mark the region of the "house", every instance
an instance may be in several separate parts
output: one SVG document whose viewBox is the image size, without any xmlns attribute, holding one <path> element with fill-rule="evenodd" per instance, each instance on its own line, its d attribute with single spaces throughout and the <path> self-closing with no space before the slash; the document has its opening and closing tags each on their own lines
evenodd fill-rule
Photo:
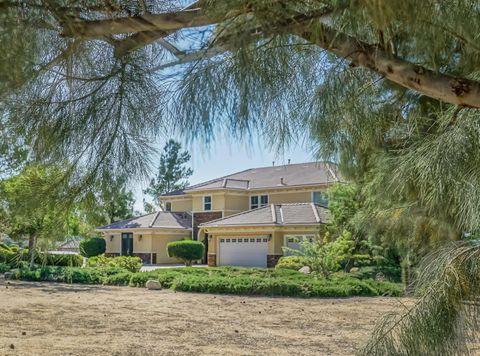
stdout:
<svg viewBox="0 0 480 356">
<path fill-rule="evenodd" d="M 322 226 L 329 218 L 324 191 L 333 183 L 340 182 L 335 165 L 323 162 L 311 162 L 249 169 L 164 194 L 160 198 L 164 211 L 119 222 L 99 228 L 107 242 L 107 255 L 137 255 L 146 263 L 167 263 L 176 262 L 166 255 L 166 244 L 170 241 L 187 238 L 203 241 L 207 247 L 206 261 L 211 266 L 219 265 L 274 266 L 283 253 L 282 247 L 294 244 L 295 236 L 314 236 L 321 232 Z"/>
<path fill-rule="evenodd" d="M 140 257 L 145 264 L 153 264 L 178 263 L 175 259 L 168 257 L 166 250 L 166 245 L 172 241 L 191 238 L 192 230 L 191 226 L 192 218 L 188 212 L 168 212 L 161 211 L 154 213 L 145 215 L 118 222 L 105 226 L 97 228 L 106 241 L 106 250 L 105 255 L 109 257 L 114 257 L 122 255 Z"/>
</svg>

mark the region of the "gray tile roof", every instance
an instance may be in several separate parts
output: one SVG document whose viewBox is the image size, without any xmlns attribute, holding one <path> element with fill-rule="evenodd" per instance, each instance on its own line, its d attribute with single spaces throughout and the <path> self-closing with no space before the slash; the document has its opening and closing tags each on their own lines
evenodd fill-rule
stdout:
<svg viewBox="0 0 480 356">
<path fill-rule="evenodd" d="M 180 195 L 191 192 L 213 189 L 233 189 L 248 190 L 308 185 L 323 184 L 342 181 L 334 164 L 323 162 L 312 162 L 308 163 L 304 163 L 265 167 L 249 169 L 188 187 L 181 191 L 170 192 L 162 196 Z"/>
<path fill-rule="evenodd" d="M 190 214 L 185 212 L 170 212 L 161 211 L 154 213 L 145 215 L 113 223 L 109 225 L 97 228 L 101 230 L 116 229 L 125 229 L 148 228 L 184 229 L 191 229 L 192 225 L 192 218 Z"/>
<path fill-rule="evenodd" d="M 309 224 L 320 224 L 328 222 L 330 218 L 329 210 L 317 204 L 311 203 L 293 203 L 291 204 L 274 204 L 232 215 L 206 223 L 201 224 L 200 227 L 233 226 L 247 226 L 252 225 L 281 226 Z"/>
</svg>

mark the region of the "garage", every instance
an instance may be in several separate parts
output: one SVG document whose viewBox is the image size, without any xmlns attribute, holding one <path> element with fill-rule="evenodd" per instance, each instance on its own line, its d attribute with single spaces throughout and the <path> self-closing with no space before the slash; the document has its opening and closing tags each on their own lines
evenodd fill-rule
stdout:
<svg viewBox="0 0 480 356">
<path fill-rule="evenodd" d="M 256 236 L 254 237 L 221 237 L 219 240 L 219 259 L 218 264 L 221 265 L 241 266 L 250 267 L 267 267 L 267 254 L 268 236 Z"/>
<path fill-rule="evenodd" d="M 313 243 L 315 239 L 313 235 L 285 235 L 286 245 L 288 248 L 284 253 L 285 256 L 291 256 L 296 254 L 292 251 L 289 249 L 296 250 L 301 250 L 301 246 L 300 242 L 307 240 L 311 243 Z"/>
</svg>

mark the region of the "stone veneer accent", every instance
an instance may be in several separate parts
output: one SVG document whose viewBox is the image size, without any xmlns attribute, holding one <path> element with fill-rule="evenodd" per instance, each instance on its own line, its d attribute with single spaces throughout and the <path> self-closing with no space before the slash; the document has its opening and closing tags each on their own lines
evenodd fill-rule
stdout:
<svg viewBox="0 0 480 356">
<path fill-rule="evenodd" d="M 278 260 L 284 255 L 267 255 L 267 268 L 271 268 L 275 267 L 278 262 Z"/>
<path fill-rule="evenodd" d="M 212 253 L 209 253 L 208 256 L 208 266 L 211 267 L 216 267 L 216 254 Z"/>
<path fill-rule="evenodd" d="M 195 240 L 197 238 L 198 230 L 198 226 L 199 224 L 208 222 L 217 219 L 222 218 L 223 216 L 222 212 L 214 211 L 210 211 L 212 212 L 197 212 L 193 213 L 193 234 Z"/>
</svg>

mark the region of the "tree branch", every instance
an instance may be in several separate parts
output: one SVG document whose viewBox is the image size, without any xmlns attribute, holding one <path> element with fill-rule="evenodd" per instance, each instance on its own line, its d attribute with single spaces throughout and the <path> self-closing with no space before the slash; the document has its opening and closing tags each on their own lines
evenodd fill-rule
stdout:
<svg viewBox="0 0 480 356">
<path fill-rule="evenodd" d="M 371 45 L 346 34 L 336 31 L 323 24 L 318 23 L 294 28 L 294 33 L 328 51 L 349 60 L 357 66 L 367 68 L 381 75 L 388 80 L 426 96 L 448 103 L 461 106 L 480 108 L 480 82 L 464 78 L 455 77 L 435 72 L 424 67 L 416 65 L 386 52 L 377 45 Z M 312 26 L 320 29 L 320 36 L 317 31 L 312 31 Z"/>
<path fill-rule="evenodd" d="M 346 34 L 337 31 L 326 25 L 326 21 L 318 20 L 326 14 L 320 12 L 302 15 L 293 19 L 287 19 L 271 26 L 265 36 L 277 33 L 291 33 L 299 36 L 334 54 L 351 61 L 354 65 L 367 68 L 381 75 L 388 80 L 426 96 L 451 104 L 469 107 L 480 108 L 480 82 L 468 79 L 441 74 L 417 65 L 386 52 L 379 46 L 366 43 Z M 136 32 L 153 31 L 149 34 L 137 34 L 128 39 L 123 48 L 117 49 L 117 55 L 135 47 L 155 40 L 155 35 L 160 36 L 160 31 L 171 33 L 184 28 L 212 25 L 225 20 L 225 18 L 212 18 L 205 14 L 199 9 L 188 9 L 183 11 L 159 14 L 147 14 L 140 16 L 108 20 L 82 21 L 69 22 L 64 29 L 63 35 L 85 38 L 96 38 L 107 35 Z M 193 60 L 200 58 L 191 54 L 187 56 Z M 185 63 L 188 58 L 183 58 L 177 63 Z"/>
</svg>

